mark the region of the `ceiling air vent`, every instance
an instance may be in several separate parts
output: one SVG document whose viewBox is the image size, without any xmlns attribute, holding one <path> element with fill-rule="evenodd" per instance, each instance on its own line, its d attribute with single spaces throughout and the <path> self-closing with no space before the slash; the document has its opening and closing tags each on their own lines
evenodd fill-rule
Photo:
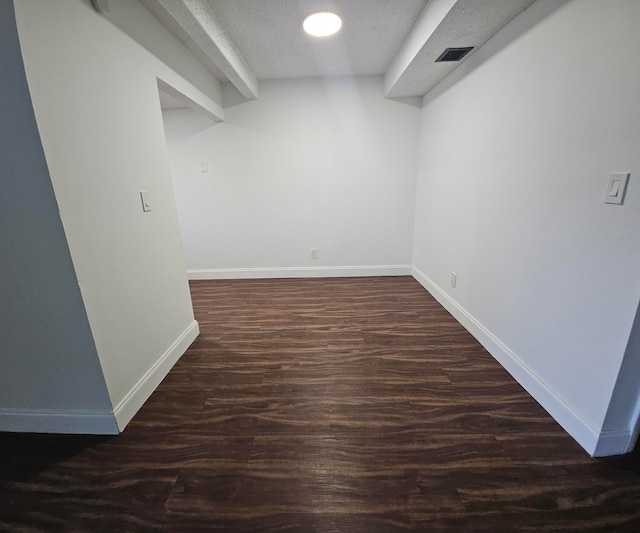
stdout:
<svg viewBox="0 0 640 533">
<path fill-rule="evenodd" d="M 455 62 L 459 61 L 467 55 L 474 47 L 463 47 L 459 48 L 447 48 L 436 60 L 436 62 Z"/>
</svg>

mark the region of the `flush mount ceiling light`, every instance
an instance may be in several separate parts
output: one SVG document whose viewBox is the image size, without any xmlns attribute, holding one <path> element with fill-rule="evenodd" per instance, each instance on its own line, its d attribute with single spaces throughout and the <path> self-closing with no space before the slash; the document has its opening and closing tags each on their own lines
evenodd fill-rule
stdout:
<svg viewBox="0 0 640 533">
<path fill-rule="evenodd" d="M 306 33 L 313 36 L 322 37 L 333 35 L 339 31 L 342 25 L 342 20 L 337 14 L 329 12 L 319 12 L 311 15 L 306 18 L 303 23 L 303 27 Z"/>
</svg>

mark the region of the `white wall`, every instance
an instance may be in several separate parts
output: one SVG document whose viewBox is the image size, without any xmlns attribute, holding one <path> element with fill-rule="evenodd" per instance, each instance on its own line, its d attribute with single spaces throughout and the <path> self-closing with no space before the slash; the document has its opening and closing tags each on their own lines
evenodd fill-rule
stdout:
<svg viewBox="0 0 640 533">
<path fill-rule="evenodd" d="M 640 48 L 640 3 L 635 0 L 558 2 L 541 0 L 496 36 L 428 97 L 423 108 L 416 215 L 414 263 L 417 277 L 489 346 L 493 353 L 591 453 L 599 439 L 616 436 L 618 449 L 628 440 L 635 402 L 626 401 L 626 412 L 616 418 L 620 424 L 600 434 L 630 334 L 640 294 L 640 105 L 640 64 L 627 55 Z M 632 176 L 624 207 L 603 204 L 606 183 L 610 172 L 630 172 Z M 457 288 L 450 287 L 450 272 L 458 273 Z"/>
<path fill-rule="evenodd" d="M 115 420 L 67 245 L 34 116 L 21 57 L 12 2 L 2 1 L 0 5 L 0 117 L 0 240 L 0 431 L 49 430 L 51 418 L 68 432 L 92 431 L 112 433 L 116 430 Z"/>
<path fill-rule="evenodd" d="M 640 306 L 639 304 L 629 339 L 623 361 L 603 425 L 603 431 L 614 436 L 617 432 L 624 431 L 628 426 L 632 431 L 632 437 L 637 439 L 637 434 L 640 430 L 640 405 L 638 401 L 640 385 L 638 378 L 640 374 Z M 598 444 L 606 452 L 606 442 Z"/>
<path fill-rule="evenodd" d="M 408 273 L 411 262 L 419 109 L 415 106 L 383 99 L 382 78 L 345 79 L 260 82 L 260 99 L 225 109 L 225 123 L 213 125 L 189 110 L 169 110 L 164 113 L 175 190 L 187 265 L 192 277 L 373 274 L 382 273 Z M 310 248 L 318 248 L 319 259 L 310 259 Z M 209 173 L 200 172 L 201 161 L 208 161 Z"/>
<path fill-rule="evenodd" d="M 193 315 L 183 259 L 157 89 L 159 77 L 205 108 L 215 109 L 217 104 L 97 13 L 83 0 L 58 0 L 54 2 L 16 2 L 16 18 L 27 78 L 40 134 L 73 263 L 109 393 L 121 430 L 199 331 Z M 143 214 L 139 193 L 142 189 L 150 192 L 153 210 Z"/>
</svg>

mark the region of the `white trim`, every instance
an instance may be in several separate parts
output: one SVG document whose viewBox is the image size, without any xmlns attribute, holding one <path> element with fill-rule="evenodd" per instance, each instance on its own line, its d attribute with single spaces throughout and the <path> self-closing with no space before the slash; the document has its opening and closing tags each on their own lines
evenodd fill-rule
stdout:
<svg viewBox="0 0 640 533">
<path fill-rule="evenodd" d="M 199 326 L 195 319 L 160 358 L 145 374 L 119 403 L 114 410 L 115 417 L 119 430 L 122 431 L 166 376 L 171 369 L 199 334 Z"/>
<path fill-rule="evenodd" d="M 110 411 L 62 410 L 16 409 L 0 409 L 0 431 L 15 432 L 50 433 L 77 434 L 96 434 L 115 435 L 119 433 L 114 414 Z"/>
<path fill-rule="evenodd" d="M 93 434 L 116 435 L 121 432 L 183 354 L 199 334 L 198 322 L 194 320 L 165 353 L 139 381 L 113 411 L 61 410 L 17 409 L 0 408 L 0 431 L 75 434 Z"/>
<path fill-rule="evenodd" d="M 631 431 L 630 436 L 628 448 L 628 452 L 632 451 L 637 443 L 640 432 L 640 398 L 635 407 L 632 419 L 631 420 L 633 421 L 630 427 Z"/>
<path fill-rule="evenodd" d="M 627 435 L 624 447 L 620 446 L 623 440 L 622 433 L 614 432 L 604 434 L 585 418 L 539 376 L 519 357 L 505 345 L 484 326 L 417 268 L 413 267 L 413 277 L 483 345 L 487 350 L 550 415 L 591 455 L 602 455 L 600 450 L 610 450 L 609 454 L 624 452 L 631 436 Z M 600 445 L 600 439 L 604 439 Z"/>
<path fill-rule="evenodd" d="M 247 279 L 270 278 L 298 278 L 321 277 L 356 277 L 379 276 L 393 276 L 412 275 L 412 265 L 372 265 L 370 266 L 336 266 L 314 267 L 290 267 L 254 268 L 206 269 L 193 269 L 187 270 L 188 279 L 193 280 L 220 279 Z"/>
<path fill-rule="evenodd" d="M 635 442 L 632 431 L 615 431 L 604 430 L 600 434 L 594 450 L 591 455 L 594 457 L 602 457 L 627 453 L 633 450 Z"/>
</svg>

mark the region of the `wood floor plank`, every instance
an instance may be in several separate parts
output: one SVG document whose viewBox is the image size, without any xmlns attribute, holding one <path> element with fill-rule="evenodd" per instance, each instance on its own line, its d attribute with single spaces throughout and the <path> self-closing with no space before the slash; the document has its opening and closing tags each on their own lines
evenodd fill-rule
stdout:
<svg viewBox="0 0 640 533">
<path fill-rule="evenodd" d="M 602 460 L 591 459 L 508 374 L 416 281 L 409 277 L 380 278 L 193 281 L 191 287 L 195 311 L 201 334 L 119 437 L 0 434 L 0 531 L 261 531 L 296 532 L 483 531 L 640 531 L 640 454 Z"/>
</svg>

